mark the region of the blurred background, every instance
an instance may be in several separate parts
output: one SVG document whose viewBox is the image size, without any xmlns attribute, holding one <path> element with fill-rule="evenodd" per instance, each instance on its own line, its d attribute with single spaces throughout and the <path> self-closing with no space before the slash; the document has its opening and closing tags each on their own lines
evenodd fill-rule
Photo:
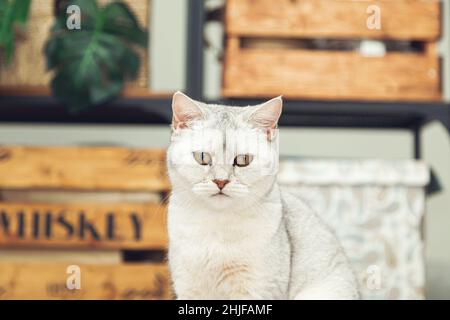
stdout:
<svg viewBox="0 0 450 320">
<path fill-rule="evenodd" d="M 282 94 L 285 100 L 284 113 L 280 122 L 281 183 L 306 199 L 335 229 L 353 263 L 366 299 L 450 299 L 450 105 L 450 1 L 416 0 L 375 1 L 299 0 L 138 0 L 107 6 L 111 1 L 31 1 L 29 9 L 5 0 L 0 1 L 1 34 L 0 104 L 0 299 L 162 299 L 171 298 L 170 281 L 165 264 L 164 200 L 170 190 L 164 171 L 164 150 L 170 142 L 171 94 L 178 89 L 199 100 L 234 105 L 248 105 Z M 82 289 L 69 289 L 65 280 L 78 273 L 66 270 L 69 265 L 80 266 Z M 37 269 L 41 280 L 31 280 Z"/>
</svg>

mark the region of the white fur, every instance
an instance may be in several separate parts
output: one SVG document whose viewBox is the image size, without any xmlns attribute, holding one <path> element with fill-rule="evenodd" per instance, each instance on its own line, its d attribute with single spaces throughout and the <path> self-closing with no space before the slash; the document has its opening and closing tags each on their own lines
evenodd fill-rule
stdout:
<svg viewBox="0 0 450 320">
<path fill-rule="evenodd" d="M 241 107 L 212 106 L 196 102 L 178 92 L 174 98 L 176 105 L 173 128 L 172 141 L 168 151 L 168 168 L 173 190 L 170 198 L 168 220 L 169 246 L 169 263 L 175 292 L 178 299 L 358 299 L 357 283 L 348 262 L 335 236 L 300 199 L 281 190 L 276 182 L 276 175 L 278 156 L 278 145 L 266 133 L 276 127 L 276 122 L 281 111 L 281 97 L 259 106 Z M 247 167 L 233 167 L 233 159 L 237 154 L 254 154 L 253 162 Z M 200 166 L 191 154 L 198 151 L 211 153 L 212 166 Z M 226 195 L 216 195 L 219 190 L 213 179 L 230 180 L 223 190 Z M 255 125 L 254 118 L 268 127 L 262 128 Z M 188 118 L 188 123 L 179 123 Z"/>
</svg>

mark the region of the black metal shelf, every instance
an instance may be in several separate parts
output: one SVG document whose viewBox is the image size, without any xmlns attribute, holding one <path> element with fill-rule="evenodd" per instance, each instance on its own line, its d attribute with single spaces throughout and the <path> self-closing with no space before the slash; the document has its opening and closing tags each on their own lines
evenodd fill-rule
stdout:
<svg viewBox="0 0 450 320">
<path fill-rule="evenodd" d="M 414 130 L 431 121 L 439 121 L 450 131 L 450 107 L 443 103 L 404 103 L 382 102 L 346 102 L 285 100 L 283 114 L 280 120 L 280 126 L 299 127 L 359 128 L 382 129 L 401 129 Z M 124 124 L 165 125 L 170 123 L 171 117 L 171 98 L 119 98 L 106 104 L 78 113 L 71 113 L 53 97 L 41 96 L 2 96 L 0 100 L 0 122 L 53 123 L 113 124 Z M 222 103 L 235 106 L 243 106 L 261 103 L 263 100 L 245 99 L 226 99 L 219 101 L 209 101 L 209 103 Z"/>
</svg>

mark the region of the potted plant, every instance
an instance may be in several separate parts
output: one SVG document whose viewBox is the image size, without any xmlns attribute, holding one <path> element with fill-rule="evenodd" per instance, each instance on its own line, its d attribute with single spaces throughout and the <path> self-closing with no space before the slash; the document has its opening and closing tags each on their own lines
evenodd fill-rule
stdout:
<svg viewBox="0 0 450 320">
<path fill-rule="evenodd" d="M 103 103 L 118 95 L 124 87 L 126 81 L 137 78 L 140 65 L 140 60 L 137 47 L 147 48 L 148 34 L 139 24 L 134 14 L 126 4 L 120 1 L 113 2 L 103 6 L 99 6 L 96 0 L 73 0 L 71 1 L 64 1 L 63 10 L 58 10 L 55 22 L 52 28 L 45 50 L 48 69 L 54 71 L 54 76 L 51 82 L 52 93 L 65 104 L 72 111 L 79 111 L 91 106 Z M 75 5 L 79 7 L 81 12 L 79 29 L 68 29 L 67 24 L 68 15 L 66 11 L 67 5 Z"/>
</svg>

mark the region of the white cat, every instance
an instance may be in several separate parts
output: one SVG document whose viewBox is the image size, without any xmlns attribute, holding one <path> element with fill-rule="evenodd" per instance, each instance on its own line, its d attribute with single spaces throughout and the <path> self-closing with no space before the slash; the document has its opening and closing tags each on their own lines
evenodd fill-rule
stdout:
<svg viewBox="0 0 450 320">
<path fill-rule="evenodd" d="M 195 101 L 178 91 L 173 98 L 172 142 L 168 150 L 168 170 L 173 189 L 170 199 L 168 217 L 169 249 L 169 264 L 175 292 L 178 299 L 355 299 L 359 297 L 356 280 L 345 255 L 334 235 L 302 201 L 280 189 L 276 182 L 276 174 L 278 161 L 277 124 L 282 108 L 282 98 L 278 97 L 258 106 L 236 107 L 209 105 Z"/>
</svg>

